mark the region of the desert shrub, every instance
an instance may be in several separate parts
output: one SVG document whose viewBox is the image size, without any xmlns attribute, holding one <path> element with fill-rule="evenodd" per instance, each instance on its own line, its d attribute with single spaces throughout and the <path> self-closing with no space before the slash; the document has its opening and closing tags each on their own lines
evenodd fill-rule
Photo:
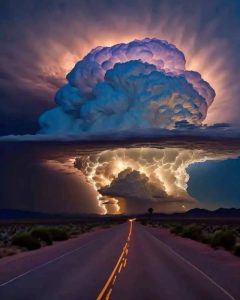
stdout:
<svg viewBox="0 0 240 300">
<path fill-rule="evenodd" d="M 181 225 L 176 225 L 178 226 L 174 226 L 170 231 L 171 233 L 179 235 L 180 234 L 183 232 L 183 226 Z"/>
<path fill-rule="evenodd" d="M 6 231 L 4 232 L 0 232 L 0 240 L 4 246 L 7 246 L 10 239 L 10 236 L 8 232 Z"/>
<path fill-rule="evenodd" d="M 90 227 L 86 224 L 81 226 L 81 230 L 83 233 L 89 231 L 90 229 Z M 106 225 L 102 225 L 106 227 L 105 228 L 109 226 L 108 224 Z"/>
<path fill-rule="evenodd" d="M 146 226 L 148 223 L 146 220 L 140 220 L 141 225 Z"/>
<path fill-rule="evenodd" d="M 71 235 L 78 235 L 82 233 L 84 233 L 79 229 L 73 229 L 70 234 Z"/>
<path fill-rule="evenodd" d="M 111 224 L 106 222 L 102 224 L 102 228 L 106 229 L 111 227 Z M 86 228 L 85 226 L 85 230 L 86 232 Z"/>
<path fill-rule="evenodd" d="M 32 250 L 37 249 L 41 247 L 40 241 L 32 236 L 29 232 L 20 232 L 16 234 L 15 234 L 12 239 L 12 244 L 18 246 L 26 248 L 29 250 Z"/>
<path fill-rule="evenodd" d="M 227 229 L 228 230 L 220 230 L 215 232 L 212 238 L 211 243 L 212 247 L 223 247 L 228 250 L 232 249 L 236 241 L 236 238 L 234 234 L 231 230 Z"/>
<path fill-rule="evenodd" d="M 212 234 L 207 232 L 203 231 L 201 235 L 200 240 L 201 242 L 206 244 L 210 244 L 212 239 Z"/>
<path fill-rule="evenodd" d="M 181 235 L 181 236 L 189 238 L 195 240 L 201 240 L 202 234 L 202 230 L 201 226 L 200 226 L 196 224 L 192 224 L 190 225 L 189 225 L 183 228 Z"/>
<path fill-rule="evenodd" d="M 81 234 L 87 231 L 88 231 L 86 227 L 83 225 L 80 225 L 76 226 L 72 226 L 68 231 L 69 236 L 75 235 L 73 236 Z"/>
<path fill-rule="evenodd" d="M 240 256 L 240 243 L 239 243 L 235 245 L 234 248 L 234 253 L 236 256 Z"/>
<path fill-rule="evenodd" d="M 66 230 L 62 228 L 54 227 L 48 227 L 48 231 L 51 235 L 53 241 L 59 241 L 66 240 L 70 237 L 69 236 Z"/>
<path fill-rule="evenodd" d="M 95 228 L 95 225 L 89 224 L 87 224 L 85 228 L 87 230 L 85 231 L 90 231 Z"/>
<path fill-rule="evenodd" d="M 40 241 L 44 241 L 47 245 L 51 245 L 52 243 L 52 236 L 48 229 L 44 227 L 37 227 L 33 229 L 32 228 L 31 234 L 33 237 L 39 239 Z"/>
<path fill-rule="evenodd" d="M 211 246 L 215 248 L 221 246 L 222 235 L 222 231 L 220 230 L 216 230 L 218 231 L 215 231 L 212 237 L 211 242 Z"/>
<path fill-rule="evenodd" d="M 16 254 L 16 250 L 9 248 L 0 248 L 0 258 L 7 256 L 11 256 L 15 254 Z"/>
<path fill-rule="evenodd" d="M 66 231 L 66 232 L 70 237 L 71 233 L 73 227 L 69 226 L 59 226 L 61 227 L 58 227 L 64 231 Z"/>
<path fill-rule="evenodd" d="M 180 224 L 176 224 L 166 223 L 168 224 L 163 224 L 162 227 L 171 229 L 173 226 L 176 226 Z"/>
<path fill-rule="evenodd" d="M 169 224 L 159 223 L 159 227 L 162 228 L 167 228 L 165 229 L 172 228 L 171 224 Z"/>
</svg>

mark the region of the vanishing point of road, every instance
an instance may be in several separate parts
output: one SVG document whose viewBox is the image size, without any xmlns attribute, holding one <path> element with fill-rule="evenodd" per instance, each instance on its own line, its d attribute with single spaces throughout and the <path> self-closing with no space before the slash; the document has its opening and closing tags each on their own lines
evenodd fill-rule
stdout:
<svg viewBox="0 0 240 300">
<path fill-rule="evenodd" d="M 240 260 L 225 251 L 216 251 L 205 245 L 171 235 L 165 230 L 145 227 L 132 220 L 114 227 L 85 234 L 77 238 L 35 251 L 22 253 L 15 256 L 1 259 L 0 264 L 0 300 L 7 300 L 116 300 L 158 300 L 173 300 L 177 299 L 188 300 L 226 300 L 233 299 L 240 300 Z"/>
</svg>

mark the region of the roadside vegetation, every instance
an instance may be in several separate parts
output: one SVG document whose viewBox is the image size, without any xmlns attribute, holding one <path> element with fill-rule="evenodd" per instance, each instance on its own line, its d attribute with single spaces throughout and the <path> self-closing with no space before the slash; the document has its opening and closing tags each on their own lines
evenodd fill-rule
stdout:
<svg viewBox="0 0 240 300">
<path fill-rule="evenodd" d="M 148 220 L 144 219 L 139 222 L 143 225 L 150 225 L 153 227 L 167 228 L 172 234 L 185 238 L 187 238 L 201 242 L 209 245 L 215 249 L 224 249 L 231 252 L 235 255 L 240 257 L 240 224 L 208 224 L 207 222 L 193 223 L 187 223 L 187 224 L 183 221 L 175 221 L 177 222 L 166 221 Z"/>
<path fill-rule="evenodd" d="M 23 251 L 29 250 L 33 250 L 38 249 L 45 246 L 49 246 L 56 242 L 67 240 L 71 238 L 75 238 L 84 233 L 89 232 L 96 228 L 110 228 L 112 225 L 121 223 L 123 220 L 110 221 L 112 220 L 99 220 L 101 221 L 83 222 L 78 222 L 59 224 L 44 224 L 46 223 L 41 224 L 37 223 L 29 224 L 0 224 L 0 258 L 13 255 Z"/>
</svg>

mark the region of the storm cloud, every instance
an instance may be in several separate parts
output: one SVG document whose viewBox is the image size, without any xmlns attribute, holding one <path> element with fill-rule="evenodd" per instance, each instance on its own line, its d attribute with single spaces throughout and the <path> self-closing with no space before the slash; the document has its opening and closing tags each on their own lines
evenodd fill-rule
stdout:
<svg viewBox="0 0 240 300">
<path fill-rule="evenodd" d="M 185 55 L 174 46 L 165 41 L 147 38 L 142 40 L 135 40 L 127 44 L 118 44 L 111 47 L 99 47 L 94 49 L 75 65 L 74 69 L 67 75 L 69 83 L 61 88 L 57 93 L 55 99 L 58 107 L 44 113 L 40 118 L 41 133 L 52 134 L 60 133 L 82 135 L 80 133 L 116 131 L 122 130 L 131 131 L 138 129 L 150 129 L 161 128 L 172 129 L 183 122 L 199 126 L 206 117 L 208 108 L 212 103 L 216 93 L 207 82 L 202 79 L 199 73 L 185 69 Z"/>
<path fill-rule="evenodd" d="M 239 46 L 240 6 L 238 1 L 179 1 L 136 0 L 130 1 L 79 1 L 75 0 L 43 1 L 28 0 L 18 1 L 1 1 L 0 62 L 0 134 L 33 134 L 3 137 L 0 141 L 44 141 L 48 140 L 71 141 L 79 137 L 86 142 L 79 152 L 79 144 L 70 144 L 67 150 L 59 154 L 60 144 L 52 151 L 46 150 L 49 146 L 32 143 L 27 152 L 18 152 L 15 142 L 9 147 L 15 150 L 8 153 L 9 148 L 2 144 L 1 159 L 1 207 L 56 211 L 70 211 L 108 213 L 124 212 L 124 204 L 131 212 L 140 207 L 145 210 L 146 203 L 157 203 L 167 211 L 181 210 L 183 205 L 194 202 L 187 189 L 188 180 L 187 167 L 195 162 L 235 157 L 239 155 L 239 134 Z M 136 155 L 127 158 L 131 166 L 125 164 L 126 154 L 130 154 L 127 143 L 132 136 L 129 127 L 134 133 L 136 138 L 145 139 L 136 146 L 161 150 L 151 156 L 157 159 L 160 174 L 157 182 L 149 174 L 151 160 L 143 160 Z M 133 174 L 140 189 L 146 186 L 145 200 L 134 195 L 127 195 L 119 190 L 119 184 L 129 185 Z M 160 41 L 165 50 L 160 52 L 147 46 L 146 37 Z M 109 136 L 122 142 L 106 146 Z M 48 111 L 41 119 L 41 134 L 37 134 L 39 116 Z M 165 95 L 153 85 L 153 80 L 165 91 Z M 134 40 L 141 41 L 142 46 L 136 49 Z M 37 157 L 32 157 L 32 147 L 38 152 Z M 106 142 L 92 146 L 99 138 Z M 162 105 L 155 105 L 156 99 L 161 99 Z M 235 124 L 238 128 L 234 129 L 228 124 Z M 8 167 L 16 164 L 17 170 Z M 125 170 L 131 167 L 132 175 Z M 128 150 L 121 152 L 124 144 Z M 133 101 L 134 96 L 142 101 Z M 230 150 L 235 142 L 237 147 Z M 41 148 L 41 156 L 36 148 Z M 110 191 L 116 195 L 110 197 Z M 105 195 L 100 193 L 105 188 Z M 173 103 L 168 103 L 169 97 Z M 113 197 L 125 198 L 120 200 Z"/>
<path fill-rule="evenodd" d="M 148 145 L 149 146 L 136 147 L 136 144 L 129 148 L 122 148 L 103 150 L 96 153 L 88 153 L 76 156 L 75 161 L 75 167 L 81 171 L 86 178 L 87 182 L 93 187 L 97 194 L 97 203 L 104 213 L 108 212 L 109 201 L 115 200 L 113 204 L 111 201 L 111 211 L 117 213 L 122 212 L 145 211 L 149 205 L 160 211 L 170 212 L 171 211 L 184 211 L 201 204 L 187 192 L 189 176 L 187 172 L 188 166 L 194 163 L 210 160 L 219 160 L 239 156 L 239 151 L 232 151 L 209 149 L 204 149 L 202 145 L 208 146 L 208 142 L 202 144 L 199 140 L 199 145 L 190 142 L 190 147 L 182 146 L 178 147 L 174 141 L 172 146 L 168 146 L 160 143 L 160 148 Z"/>
<path fill-rule="evenodd" d="M 141 213 L 146 212 L 149 207 L 154 207 L 154 211 L 164 211 L 179 210 L 193 207 L 198 205 L 197 201 L 189 196 L 187 197 L 177 197 L 169 196 L 164 189 L 164 185 L 159 181 L 153 182 L 143 173 L 139 171 L 133 170 L 129 168 L 124 170 L 118 174 L 117 178 L 114 178 L 110 185 L 106 186 L 98 191 L 103 195 L 117 198 L 119 202 L 120 206 L 122 206 L 122 211 L 125 211 L 129 213 L 134 213 L 139 212 Z"/>
<path fill-rule="evenodd" d="M 239 72 L 237 68 L 239 61 L 238 51 L 239 47 L 239 13 L 240 9 L 238 1 L 188 1 L 143 1 L 139 0 L 127 1 L 79 1 L 72 0 L 46 1 L 8 1 L 1 1 L 0 7 L 1 20 L 0 79 L 0 135 L 13 134 L 35 133 L 38 128 L 38 115 L 54 106 L 54 94 L 65 82 L 65 76 L 73 67 L 75 63 L 81 59 L 92 49 L 100 45 L 109 46 L 120 43 L 127 43 L 134 39 L 142 39 L 146 37 L 154 37 L 165 40 L 174 45 L 185 54 L 188 70 L 196 70 L 211 85 L 216 92 L 216 98 L 209 110 L 205 122 L 210 123 L 226 122 L 231 123 L 239 123 L 239 84 Z"/>
<path fill-rule="evenodd" d="M 194 206 L 207 206 L 211 208 L 211 201 L 205 202 L 205 193 L 199 194 L 189 186 L 189 166 L 197 165 L 199 170 L 203 169 L 208 172 L 206 166 L 208 161 L 216 161 L 239 157 L 239 139 L 233 138 L 218 139 L 183 137 L 168 138 L 164 137 L 155 141 L 141 140 L 114 142 L 81 141 L 77 142 L 56 142 L 0 143 L 1 158 L 0 183 L 0 208 L 12 208 L 51 212 L 88 213 L 98 213 L 145 212 L 149 206 L 160 212 L 183 211 Z M 226 181 L 222 179 L 221 190 L 214 177 L 204 175 L 208 181 L 208 186 L 222 194 L 222 205 L 231 206 L 233 202 L 231 198 L 224 196 L 223 191 L 227 189 Z M 142 191 L 141 196 L 137 189 L 130 188 L 134 182 Z M 194 183 L 202 182 L 201 172 L 197 176 Z M 236 178 L 240 177 L 237 168 L 234 172 Z"/>
</svg>

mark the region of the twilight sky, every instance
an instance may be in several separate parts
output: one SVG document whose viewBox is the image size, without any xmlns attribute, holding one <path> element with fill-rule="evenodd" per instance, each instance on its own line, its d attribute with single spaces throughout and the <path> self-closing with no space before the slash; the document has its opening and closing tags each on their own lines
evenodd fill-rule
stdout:
<svg viewBox="0 0 240 300">
<path fill-rule="evenodd" d="M 199 163 L 191 165 L 188 169 L 188 171 L 190 178 L 188 185 L 188 192 L 193 196 L 197 198 L 201 202 L 203 206 L 206 205 L 211 209 L 215 209 L 219 207 L 240 207 L 240 184 L 239 186 L 240 178 L 240 159 L 227 159 L 229 160 L 217 161 L 210 161 L 203 163 Z"/>
<path fill-rule="evenodd" d="M 54 105 L 54 95 L 56 91 L 65 81 L 65 77 L 77 61 L 83 57 L 88 51 L 99 45 L 108 46 L 121 42 L 127 42 L 135 38 L 156 37 L 175 44 L 186 56 L 187 68 L 195 70 L 201 73 L 204 79 L 208 81 L 215 90 L 217 95 L 213 105 L 208 112 L 207 123 L 230 122 L 239 123 L 239 108 L 238 101 L 240 76 L 238 68 L 240 61 L 239 51 L 240 41 L 238 31 L 240 24 L 240 1 L 227 0 L 223 1 L 142 1 L 138 0 L 128 1 L 63 1 L 37 1 L 33 0 L 13 1 L 1 1 L 0 8 L 0 39 L 1 43 L 0 56 L 0 135 L 31 133 L 35 132 L 38 127 L 38 118 L 41 113 Z"/>
<path fill-rule="evenodd" d="M 101 118 L 99 111 L 105 110 L 107 117 L 113 106 L 111 100 L 117 98 L 116 104 L 128 97 L 131 92 L 115 94 L 125 88 L 119 80 L 125 73 L 130 74 L 126 81 L 141 68 L 150 69 L 143 74 L 137 74 L 138 100 L 142 94 L 140 88 L 143 84 L 157 80 L 164 83 L 173 93 L 194 98 L 194 105 L 209 98 L 211 103 L 214 89 L 216 95 L 213 103 L 208 109 L 204 123 L 208 125 L 228 123 L 239 129 L 240 125 L 239 113 L 240 75 L 239 71 L 240 59 L 239 51 L 240 45 L 240 2 L 236 0 L 192 0 L 170 0 L 166 1 L 152 0 L 136 0 L 126 1 L 104 0 L 98 1 L 86 0 L 61 0 L 55 1 L 41 0 L 9 0 L 0 2 L 0 136 L 9 135 L 35 134 L 39 130 L 38 119 L 41 114 L 50 110 L 50 114 L 44 114 L 41 120 L 41 127 L 44 133 L 58 130 L 64 130 L 62 114 L 52 114 L 52 108 L 57 106 L 54 99 L 56 92 L 60 89 L 57 105 L 65 107 L 70 118 L 75 118 L 76 112 L 72 107 L 72 102 L 65 101 L 64 97 L 70 95 L 59 88 L 67 83 L 66 76 L 80 60 L 94 48 L 98 46 L 111 46 L 121 43 L 128 43 L 134 39 L 155 38 L 168 41 L 176 46 L 175 52 L 177 58 L 179 49 L 186 57 L 186 65 L 183 72 L 184 80 L 173 79 L 167 76 L 158 75 L 157 79 L 148 72 L 159 71 L 157 67 L 138 62 L 128 63 L 109 72 L 103 86 L 93 86 L 97 101 L 97 110 L 91 105 L 85 105 L 82 114 L 87 121 L 81 125 L 84 130 L 93 119 L 95 123 L 92 130 L 103 128 L 124 128 L 129 120 L 128 115 L 109 122 L 109 118 Z M 84 189 L 84 179 L 78 181 L 75 173 L 63 178 L 54 164 L 49 167 L 34 158 L 15 159 L 14 149 L 9 155 L 3 150 L 2 162 L 4 166 L 0 172 L 0 195 L 9 203 L 11 208 L 25 208 L 49 211 L 53 212 L 57 205 L 52 199 L 58 185 L 62 187 L 58 191 L 59 209 L 74 210 L 90 212 L 96 196 L 92 190 Z M 201 204 L 209 208 L 240 206 L 238 197 L 240 191 L 236 183 L 240 180 L 239 159 L 209 162 L 193 163 L 187 170 L 190 176 L 188 184 L 188 192 L 190 196 L 199 200 Z M 129 171 L 126 175 L 122 169 L 121 175 L 106 192 L 118 194 L 118 186 L 129 184 L 128 180 L 139 180 L 139 191 L 147 179 L 139 173 Z M 31 171 L 37 172 L 29 192 L 25 199 L 26 203 L 15 201 L 15 195 L 11 188 L 13 177 L 19 194 L 24 195 L 26 191 L 20 174 L 26 174 L 26 180 L 31 181 Z M 184 70 L 198 72 L 210 86 L 206 86 L 203 81 L 197 89 L 189 89 L 189 79 Z M 145 116 L 145 106 L 142 115 L 137 105 L 132 118 L 137 128 Z M 77 69 L 68 79 L 72 88 L 79 78 Z M 87 206 L 84 202 L 76 201 L 75 195 L 83 192 L 81 199 L 86 197 L 90 199 Z M 169 115 L 166 115 L 159 127 L 171 128 L 172 124 L 168 125 Z M 47 185 L 48 197 L 40 204 L 45 185 Z M 19 173 L 8 169 L 11 164 L 18 167 Z M 151 197 L 155 197 L 154 193 L 165 194 L 153 188 Z M 89 95 L 81 94 L 80 99 L 89 100 Z M 202 100 L 202 89 L 208 95 Z M 176 120 L 182 122 L 178 110 Z M 151 98 L 155 96 L 155 89 L 153 85 Z M 66 126 L 68 130 L 79 124 L 77 120 L 73 127 Z M 199 103 L 198 110 L 205 111 Z M 67 196 L 69 200 L 68 204 L 63 202 Z M 199 118 L 198 111 L 192 118 Z M 113 85 L 115 89 L 113 93 L 109 93 Z M 0 203 L 0 207 L 6 207 L 6 203 Z M 181 85 L 175 92 L 175 85 Z M 186 116 L 185 109 L 181 115 Z M 101 56 L 101 48 L 97 55 Z M 152 64 L 152 58 L 147 63 Z M 131 128 L 134 123 L 129 122 Z M 196 96 L 196 91 L 201 94 Z"/>
</svg>

